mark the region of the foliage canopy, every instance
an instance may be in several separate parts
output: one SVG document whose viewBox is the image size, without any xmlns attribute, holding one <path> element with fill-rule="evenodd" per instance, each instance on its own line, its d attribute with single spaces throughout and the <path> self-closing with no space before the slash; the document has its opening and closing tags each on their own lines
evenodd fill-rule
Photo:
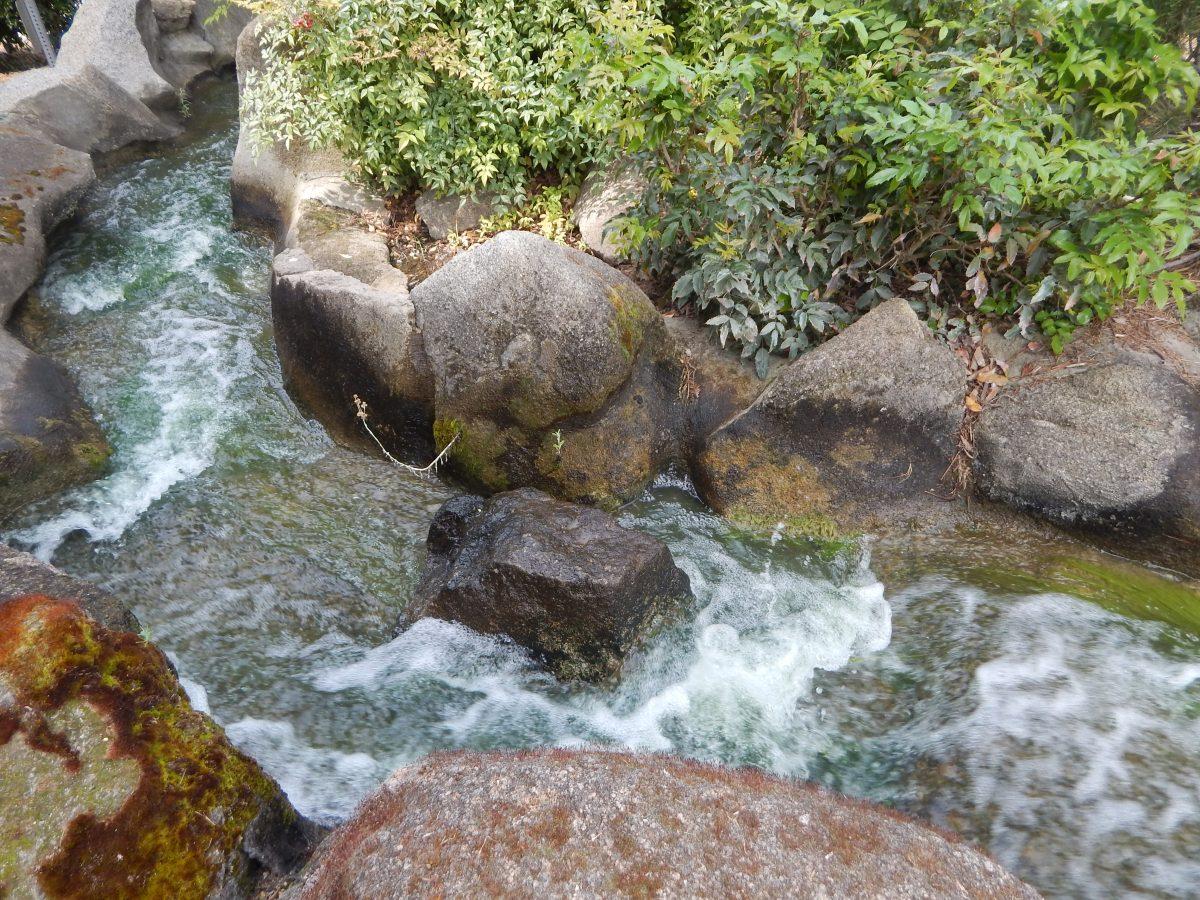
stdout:
<svg viewBox="0 0 1200 900">
<path fill-rule="evenodd" d="M 353 0 L 317 7 L 260 0 L 269 9 L 267 70 L 248 91 L 247 110 L 266 135 L 339 146 L 366 176 L 392 192 L 419 184 L 444 192 L 495 191 L 503 201 L 520 203 L 533 172 L 552 169 L 569 178 L 616 152 L 631 154 L 650 177 L 651 188 L 620 228 L 631 254 L 650 269 L 675 276 L 674 299 L 707 312 L 709 322 L 764 367 L 769 352 L 794 353 L 884 299 L 902 294 L 949 334 L 998 316 L 1028 334 L 1040 331 L 1056 350 L 1075 328 L 1107 315 L 1124 297 L 1181 304 L 1194 287 L 1169 265 L 1200 231 L 1200 138 L 1192 131 L 1156 135 L 1144 127 L 1150 108 L 1188 110 L 1195 102 L 1198 74 L 1161 32 L 1144 0 L 750 0 L 456 0 Z"/>
</svg>

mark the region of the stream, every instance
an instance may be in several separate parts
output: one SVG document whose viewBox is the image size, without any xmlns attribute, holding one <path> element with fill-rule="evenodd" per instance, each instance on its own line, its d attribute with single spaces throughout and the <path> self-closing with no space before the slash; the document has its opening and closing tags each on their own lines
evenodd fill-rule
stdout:
<svg viewBox="0 0 1200 900">
<path fill-rule="evenodd" d="M 1034 589 L 988 589 L 950 567 L 884 589 L 869 545 L 829 560 L 802 543 L 747 536 L 705 511 L 684 479 L 666 476 L 620 514 L 623 522 L 664 539 L 693 582 L 696 608 L 632 659 L 620 684 L 607 689 L 559 686 L 512 646 L 430 619 L 396 638 L 393 627 L 418 577 L 428 522 L 452 489 L 339 447 L 296 410 L 283 387 L 271 336 L 266 242 L 230 229 L 229 170 L 237 135 L 234 85 L 222 82 L 202 90 L 187 138 L 139 161 L 114 165 L 102 174 L 75 222 L 53 240 L 49 265 L 23 316 L 24 334 L 74 372 L 116 450 L 105 478 L 38 504 L 6 526 L 5 539 L 115 592 L 134 609 L 150 637 L 174 659 L 191 697 L 278 780 L 303 814 L 336 823 L 396 767 L 437 749 L 602 745 L 675 752 L 819 781 L 846 793 L 888 804 L 962 834 L 1051 897 L 1194 897 L 1200 883 L 1200 636 L 1165 622 L 1130 618 L 1049 585 Z M 1020 568 L 1023 549 L 1015 542 L 1007 562 Z"/>
</svg>

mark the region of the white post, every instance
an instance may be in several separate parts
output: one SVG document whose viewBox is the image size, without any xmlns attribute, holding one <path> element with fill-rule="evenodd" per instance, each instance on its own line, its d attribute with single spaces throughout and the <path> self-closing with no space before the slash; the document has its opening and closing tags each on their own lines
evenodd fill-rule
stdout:
<svg viewBox="0 0 1200 900">
<path fill-rule="evenodd" d="M 56 53 L 36 4 L 36 0 L 16 0 L 18 10 L 24 29 L 34 48 L 46 61 L 48 65 L 53 66 L 56 61 Z"/>
</svg>

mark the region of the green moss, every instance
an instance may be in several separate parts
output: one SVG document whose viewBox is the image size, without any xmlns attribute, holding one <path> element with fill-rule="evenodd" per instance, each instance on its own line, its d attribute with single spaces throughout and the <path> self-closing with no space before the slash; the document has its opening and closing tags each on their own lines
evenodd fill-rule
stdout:
<svg viewBox="0 0 1200 900">
<path fill-rule="evenodd" d="M 0 203 L 0 244 L 18 244 L 24 242 L 25 234 L 25 214 L 21 207 L 14 203 Z"/>
<path fill-rule="evenodd" d="M 837 543 L 841 548 L 858 536 L 843 527 L 835 515 L 832 493 L 824 484 L 816 467 L 800 456 L 779 454 L 759 439 L 730 437 L 712 444 L 704 453 L 702 464 L 713 489 L 711 493 L 720 500 L 720 511 L 741 527 L 758 532 L 770 533 L 781 527 L 787 535 Z"/>
<path fill-rule="evenodd" d="M 73 450 L 76 459 L 86 468 L 96 470 L 103 468 L 112 451 L 106 443 L 82 442 L 74 445 Z"/>
<path fill-rule="evenodd" d="M 1029 567 L 991 567 L 976 573 L 992 584 L 999 584 L 1015 591 L 1059 591 L 1081 598 L 1127 617 L 1164 622 L 1191 634 L 1200 635 L 1200 588 L 1196 584 L 1175 580 L 1140 566 L 1114 558 L 1110 559 L 1098 554 L 1088 557 L 1055 554 L 1033 561 Z"/>
<path fill-rule="evenodd" d="M 492 423 L 483 421 L 464 422 L 453 418 L 435 419 L 433 430 L 436 447 L 440 453 L 457 434 L 458 439 L 450 453 L 448 462 L 453 471 L 473 485 L 490 492 L 503 491 L 509 489 L 509 479 L 500 462 L 505 449 L 504 436 Z"/>
<path fill-rule="evenodd" d="M 246 827 L 267 804 L 277 800 L 277 789 L 257 765 L 233 749 L 215 722 L 192 709 L 167 662 L 158 650 L 135 635 L 109 631 L 90 621 L 75 605 L 40 597 L 28 597 L 0 606 L 0 672 L 26 711 L 15 730 L 33 728 L 65 703 L 81 701 L 104 713 L 114 726 L 113 755 L 136 760 L 140 771 L 138 787 L 116 816 L 103 821 L 81 815 L 69 824 L 54 855 L 39 861 L 39 884 L 47 896 L 164 897 L 206 897 L 230 854 L 236 851 Z"/>
<path fill-rule="evenodd" d="M 646 324 L 646 304 L 636 297 L 626 297 L 620 288 L 612 287 L 609 291 L 609 300 L 616 314 L 613 326 L 614 335 L 627 358 L 632 358 L 640 347 L 643 340 Z"/>
</svg>

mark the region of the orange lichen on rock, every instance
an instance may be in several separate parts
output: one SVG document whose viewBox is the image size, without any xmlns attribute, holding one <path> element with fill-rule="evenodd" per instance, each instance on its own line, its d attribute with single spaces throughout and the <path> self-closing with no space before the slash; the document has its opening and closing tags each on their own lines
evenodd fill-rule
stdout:
<svg viewBox="0 0 1200 900">
<path fill-rule="evenodd" d="M 111 776 L 99 774 L 80 800 L 82 810 L 69 818 L 51 851 L 12 873 L 30 839 L 17 828 L 0 831 L 0 873 L 35 880 L 41 893 L 49 897 L 206 897 L 219 888 L 238 894 L 248 893 L 264 854 L 247 846 L 247 833 L 293 848 L 301 846 L 298 818 L 269 776 L 230 744 L 216 722 L 192 709 L 167 659 L 156 647 L 131 633 L 108 630 L 87 617 L 77 605 L 43 596 L 26 596 L 0 605 L 0 750 L 58 755 L 63 765 L 49 768 L 36 790 L 66 789 L 89 759 L 97 770 L 105 760 Z M 0 804 L 20 803 L 32 789 L 12 765 L 0 773 Z M 294 852 L 266 853 L 273 868 Z M 114 812 L 111 800 L 115 794 L 124 798 Z M 14 888 L 0 880 L 0 895 Z"/>
</svg>

